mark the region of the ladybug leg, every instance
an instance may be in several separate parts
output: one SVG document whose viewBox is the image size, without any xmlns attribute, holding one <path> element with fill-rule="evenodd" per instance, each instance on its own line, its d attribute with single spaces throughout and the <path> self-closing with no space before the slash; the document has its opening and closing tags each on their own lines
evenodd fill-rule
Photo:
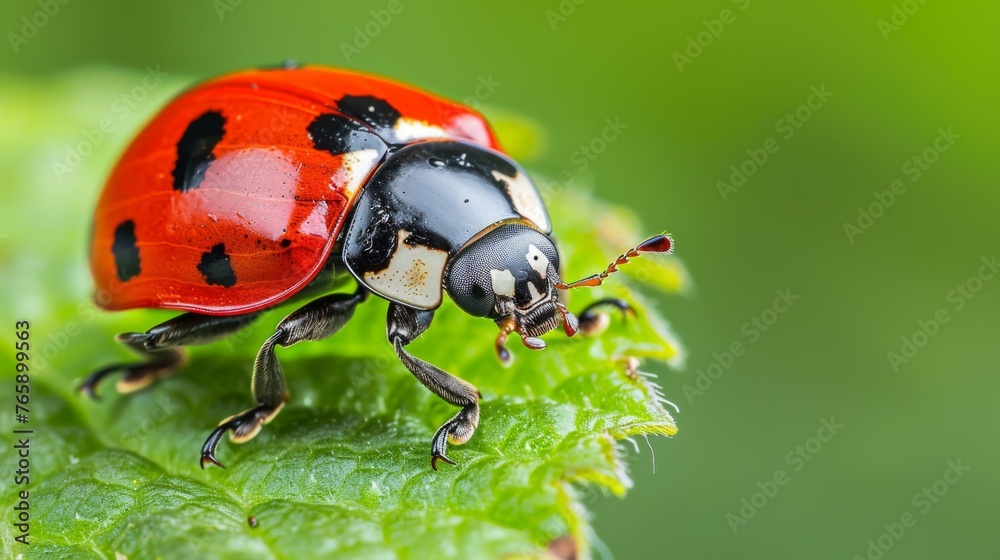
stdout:
<svg viewBox="0 0 1000 560">
<path fill-rule="evenodd" d="M 313 341 L 322 340 L 338 332 L 352 317 L 357 304 L 365 300 L 368 294 L 367 290 L 360 288 L 353 294 L 332 294 L 321 297 L 292 312 L 279 323 L 273 335 L 266 340 L 258 352 L 253 368 L 252 391 L 256 406 L 223 420 L 209 436 L 203 445 L 200 463 L 203 469 L 208 462 L 223 467 L 216 457 L 217 446 L 224 435 L 228 432 L 233 443 L 244 443 L 257 435 L 263 426 L 274 418 L 289 399 L 283 371 L 275 354 L 276 346 L 287 347 L 306 340 Z"/>
<path fill-rule="evenodd" d="M 610 316 L 599 308 L 603 307 L 617 307 L 626 317 L 635 316 L 635 312 L 629 303 L 621 299 L 615 298 L 605 298 L 594 302 L 587 306 L 578 316 L 580 331 L 589 336 L 599 335 L 610 325 Z"/>
<path fill-rule="evenodd" d="M 634 317 L 636 313 L 629 303 L 621 299 L 615 298 L 606 298 L 594 302 L 587 306 L 579 316 L 580 329 L 585 335 L 594 336 L 601 334 L 610 325 L 610 317 L 599 307 L 617 307 L 626 318 L 630 316 Z M 616 360 L 623 368 L 628 377 L 633 380 L 639 379 L 639 359 L 633 356 L 624 356 Z"/>
<path fill-rule="evenodd" d="M 419 381 L 433 393 L 450 404 L 463 407 L 460 411 L 437 430 L 432 438 L 431 466 L 436 471 L 438 459 L 453 465 L 456 463 L 445 455 L 448 442 L 457 445 L 464 443 L 470 439 L 478 425 L 480 393 L 475 387 L 429 363 L 419 359 L 408 353 L 404 347 L 415 339 L 429 327 L 434 311 L 422 311 L 390 302 L 388 311 L 387 336 L 401 362 Z"/>
<path fill-rule="evenodd" d="M 124 333 L 117 336 L 118 340 L 143 357 L 144 361 L 111 364 L 89 375 L 79 389 L 94 399 L 98 398 L 96 388 L 101 381 L 112 374 L 123 373 L 122 377 L 115 386 L 120 393 L 132 392 L 148 386 L 156 380 L 172 375 L 184 363 L 186 356 L 182 346 L 206 344 L 226 337 L 245 327 L 258 317 L 259 313 L 223 317 L 185 313 L 155 326 L 144 333 Z"/>
</svg>

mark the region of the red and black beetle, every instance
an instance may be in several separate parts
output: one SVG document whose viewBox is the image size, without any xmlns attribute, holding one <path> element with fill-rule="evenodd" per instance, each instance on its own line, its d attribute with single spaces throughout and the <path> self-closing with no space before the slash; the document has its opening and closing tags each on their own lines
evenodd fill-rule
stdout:
<svg viewBox="0 0 1000 560">
<path fill-rule="evenodd" d="M 446 443 L 461 444 L 471 437 L 479 422 L 478 391 L 470 384 L 408 353 L 405 347 L 428 328 L 445 291 L 469 315 L 491 318 L 501 329 L 495 344 L 501 361 L 511 360 L 504 341 L 515 332 L 529 349 L 545 348 L 539 336 L 562 324 L 567 335 L 596 327 L 599 315 L 588 308 L 578 319 L 564 306 L 559 293 L 572 287 L 597 285 L 619 265 L 642 252 L 669 252 L 673 243 L 666 235 L 652 238 L 623 255 L 604 272 L 574 283 L 563 283 L 546 207 L 528 175 L 502 151 L 486 120 L 471 109 L 402 84 L 367 75 L 321 67 L 288 65 L 279 69 L 246 71 L 217 78 L 183 93 L 163 109 L 134 140 L 112 172 L 97 207 L 89 260 L 97 287 L 116 286 L 112 297 L 99 303 L 107 309 L 160 308 L 187 312 L 141 333 L 124 333 L 117 338 L 144 358 L 142 362 L 110 365 L 91 374 L 81 388 L 92 396 L 103 377 L 122 372 L 118 391 L 133 391 L 175 371 L 183 361 L 182 347 L 220 340 L 247 326 L 263 311 L 299 294 L 322 274 L 350 274 L 358 285 L 356 292 L 327 294 L 302 306 L 283 319 L 258 351 L 253 371 L 254 406 L 221 422 L 202 446 L 201 464 L 220 464 L 214 453 L 226 431 L 237 444 L 253 438 L 290 398 L 274 348 L 333 336 L 351 317 L 356 306 L 372 293 L 389 301 L 387 335 L 399 359 L 427 389 L 462 410 L 433 434 L 432 467 L 440 460 L 454 464 L 446 455 Z M 604 299 L 595 304 L 628 308 L 624 302 Z"/>
</svg>

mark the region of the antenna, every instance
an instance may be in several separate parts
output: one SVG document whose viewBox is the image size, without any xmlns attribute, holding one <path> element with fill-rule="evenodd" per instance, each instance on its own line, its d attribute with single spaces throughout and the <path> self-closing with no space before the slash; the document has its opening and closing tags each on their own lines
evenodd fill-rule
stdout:
<svg viewBox="0 0 1000 560">
<path fill-rule="evenodd" d="M 595 287 L 601 285 L 606 278 L 611 274 L 618 271 L 618 267 L 630 262 L 630 258 L 638 257 L 643 253 L 663 253 L 668 254 L 672 252 L 674 243 L 668 235 L 664 234 L 647 239 L 632 249 L 621 255 L 602 272 L 568 284 L 562 282 L 556 283 L 556 289 L 565 290 L 581 287 Z"/>
</svg>

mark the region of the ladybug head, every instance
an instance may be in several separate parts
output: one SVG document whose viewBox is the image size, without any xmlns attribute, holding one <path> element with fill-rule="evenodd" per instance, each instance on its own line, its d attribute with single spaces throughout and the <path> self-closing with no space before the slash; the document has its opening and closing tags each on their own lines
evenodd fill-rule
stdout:
<svg viewBox="0 0 1000 560">
<path fill-rule="evenodd" d="M 496 345 L 501 361 L 508 362 L 511 354 L 502 346 L 508 334 L 517 332 L 526 346 L 535 349 L 545 348 L 545 343 L 537 337 L 563 324 L 567 335 L 572 336 L 577 331 L 577 320 L 560 301 L 559 255 L 551 239 L 536 229 L 520 223 L 510 222 L 495 228 L 462 248 L 451 260 L 446 273 L 445 288 L 457 305 L 472 316 L 492 318 L 502 330 Z"/>
<path fill-rule="evenodd" d="M 621 266 L 643 253 L 671 253 L 674 241 L 666 234 L 652 237 L 621 255 L 602 272 L 571 283 L 563 282 L 559 276 L 559 255 L 550 237 L 531 227 L 517 222 L 507 222 L 474 239 L 456 253 L 447 266 L 444 287 L 458 306 L 471 315 L 492 318 L 501 330 L 496 342 L 497 355 L 503 363 L 510 363 L 511 355 L 505 346 L 508 335 L 517 331 L 526 347 L 541 350 L 546 345 L 539 337 L 562 324 L 567 336 L 573 336 L 579 329 L 578 319 L 567 310 L 560 297 L 560 292 L 574 288 L 598 286 Z"/>
</svg>

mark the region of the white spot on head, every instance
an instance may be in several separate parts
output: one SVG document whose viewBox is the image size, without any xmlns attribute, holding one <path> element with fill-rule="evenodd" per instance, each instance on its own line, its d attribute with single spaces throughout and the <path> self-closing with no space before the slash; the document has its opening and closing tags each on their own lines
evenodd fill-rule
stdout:
<svg viewBox="0 0 1000 560">
<path fill-rule="evenodd" d="M 435 308 L 441 304 L 442 278 L 448 255 L 446 251 L 439 250 L 420 245 L 409 245 L 405 241 L 410 235 L 409 231 L 399 230 L 396 248 L 386 268 L 377 272 L 365 272 L 364 277 L 365 285 L 380 295 L 397 302 L 425 309 Z"/>
<path fill-rule="evenodd" d="M 526 259 L 529 264 L 535 271 L 539 273 L 542 279 L 546 278 L 549 262 L 548 258 L 533 244 L 530 244 Z"/>
<path fill-rule="evenodd" d="M 543 202 L 535 186 L 525 174 L 519 172 L 513 177 L 508 176 L 494 169 L 492 174 L 496 180 L 501 181 L 506 184 L 507 190 L 515 208 L 521 215 L 532 222 L 540 229 L 545 232 L 551 231 L 551 225 Z"/>
<path fill-rule="evenodd" d="M 502 271 L 496 269 L 492 269 L 491 275 L 492 288 L 495 294 L 510 297 L 514 297 L 515 293 L 515 279 L 509 268 Z"/>
<path fill-rule="evenodd" d="M 527 284 L 528 289 L 531 299 L 530 301 L 532 304 L 537 302 L 542 299 L 542 295 L 535 286 L 534 282 L 528 281 Z"/>
</svg>

